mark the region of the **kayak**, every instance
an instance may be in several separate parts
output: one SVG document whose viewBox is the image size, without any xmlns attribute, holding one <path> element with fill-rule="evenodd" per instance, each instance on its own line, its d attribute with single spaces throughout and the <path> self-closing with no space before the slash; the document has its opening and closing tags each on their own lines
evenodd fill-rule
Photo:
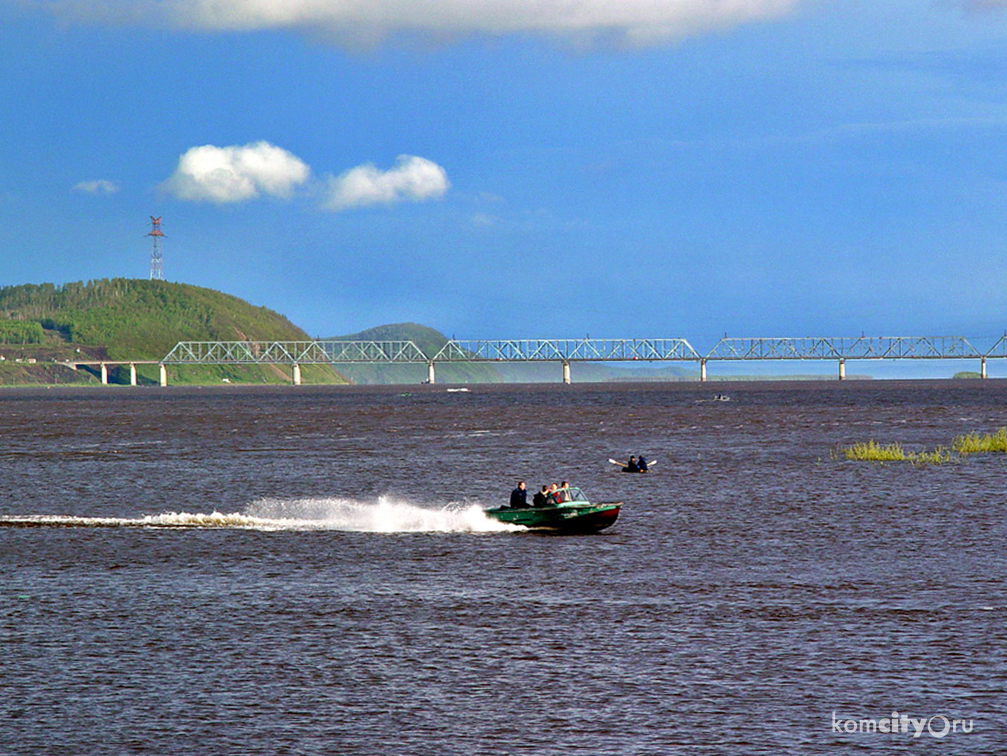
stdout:
<svg viewBox="0 0 1007 756">
<path fill-rule="evenodd" d="M 580 489 L 571 487 L 566 489 L 567 493 L 562 502 L 549 504 L 541 507 L 529 507 L 515 508 L 504 506 L 486 510 L 486 516 L 501 522 L 522 526 L 532 529 L 574 533 L 597 532 L 610 526 L 617 520 L 623 502 L 591 503 Z"/>
<path fill-rule="evenodd" d="M 631 465 L 627 462 L 618 461 L 610 458 L 609 462 L 621 467 L 621 472 L 628 473 L 645 473 L 649 472 L 649 468 L 656 464 L 656 461 L 652 460 L 646 464 L 649 466 L 645 469 L 642 469 L 636 464 Z"/>
</svg>

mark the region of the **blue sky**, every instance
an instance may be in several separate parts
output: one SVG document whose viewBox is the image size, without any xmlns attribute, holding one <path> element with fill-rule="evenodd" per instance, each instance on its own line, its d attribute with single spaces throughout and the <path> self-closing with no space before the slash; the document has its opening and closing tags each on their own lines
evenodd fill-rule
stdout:
<svg viewBox="0 0 1007 756">
<path fill-rule="evenodd" d="M 44 0 L 0 0 L 0 285 L 148 276 L 150 215 L 163 216 L 165 278 L 220 290 L 281 312 L 314 336 L 333 336 L 389 322 L 420 321 L 459 338 L 684 337 L 705 352 L 722 336 L 965 335 L 983 349 L 1005 331 L 1007 226 L 1007 0 L 369 0 Z"/>
</svg>

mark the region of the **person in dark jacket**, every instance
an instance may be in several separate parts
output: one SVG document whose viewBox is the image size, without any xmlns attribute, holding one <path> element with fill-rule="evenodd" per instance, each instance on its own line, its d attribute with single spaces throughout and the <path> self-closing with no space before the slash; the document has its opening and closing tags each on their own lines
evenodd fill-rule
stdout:
<svg viewBox="0 0 1007 756">
<path fill-rule="evenodd" d="M 524 481 L 520 481 L 515 489 L 511 492 L 510 501 L 510 508 L 528 508 L 526 485 Z"/>
<path fill-rule="evenodd" d="M 547 485 L 543 485 L 540 491 L 535 494 L 533 498 L 533 507 L 542 507 L 546 506 L 546 495 L 548 494 L 549 488 Z"/>
</svg>

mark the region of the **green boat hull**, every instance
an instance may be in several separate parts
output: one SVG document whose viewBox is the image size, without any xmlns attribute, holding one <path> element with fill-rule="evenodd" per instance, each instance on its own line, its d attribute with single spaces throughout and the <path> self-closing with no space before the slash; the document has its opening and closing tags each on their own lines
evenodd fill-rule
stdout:
<svg viewBox="0 0 1007 756">
<path fill-rule="evenodd" d="M 597 532 L 614 524 L 620 512 L 622 503 L 604 503 L 570 502 L 552 506 L 521 508 L 502 507 L 486 510 L 487 516 L 504 523 L 523 526 L 530 529 L 543 530 L 558 532 Z"/>
</svg>

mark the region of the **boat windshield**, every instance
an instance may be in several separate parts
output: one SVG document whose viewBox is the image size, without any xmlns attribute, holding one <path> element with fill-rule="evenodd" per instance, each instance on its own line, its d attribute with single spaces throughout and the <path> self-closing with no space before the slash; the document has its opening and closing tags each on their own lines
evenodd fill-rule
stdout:
<svg viewBox="0 0 1007 756">
<path fill-rule="evenodd" d="M 567 489 L 567 494 L 566 501 L 573 501 L 588 502 L 589 500 L 579 487 L 570 487 Z"/>
</svg>

